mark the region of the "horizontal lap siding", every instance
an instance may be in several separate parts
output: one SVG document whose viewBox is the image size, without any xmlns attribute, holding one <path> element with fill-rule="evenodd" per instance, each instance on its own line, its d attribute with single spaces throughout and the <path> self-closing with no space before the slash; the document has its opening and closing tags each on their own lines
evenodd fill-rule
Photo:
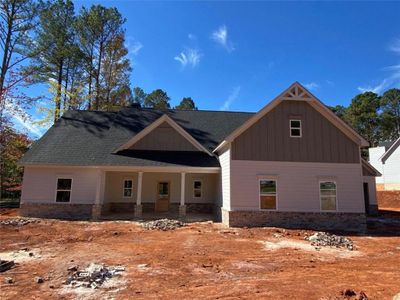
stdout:
<svg viewBox="0 0 400 300">
<path fill-rule="evenodd" d="M 106 172 L 105 203 L 129 203 L 136 202 L 137 196 L 137 181 L 138 175 L 134 172 Z M 187 173 L 185 180 L 185 203 L 214 203 L 217 199 L 218 195 L 217 194 L 218 174 L 203 174 Z M 150 173 L 144 172 L 142 180 L 142 203 L 155 203 L 158 196 L 158 182 L 166 181 L 170 182 L 170 203 L 180 203 L 181 193 L 181 173 Z M 123 181 L 127 178 L 133 179 L 133 196 L 129 198 L 123 198 Z M 196 179 L 200 179 L 203 184 L 202 190 L 203 194 L 203 198 L 193 198 L 193 181 Z"/>
<path fill-rule="evenodd" d="M 362 187 L 361 165 L 357 164 L 334 164 L 312 163 L 270 162 L 256 161 L 247 161 L 231 160 L 231 210 L 259 210 L 259 193 L 258 180 L 259 176 L 269 176 L 277 178 L 278 202 L 278 210 L 282 211 L 313 212 L 320 212 L 319 186 L 319 180 L 329 178 L 331 178 L 337 182 L 338 206 L 338 212 L 365 212 Z"/>
<path fill-rule="evenodd" d="M 343 163 L 360 163 L 359 146 L 355 143 L 309 104 L 301 101 L 284 101 L 276 107 L 239 136 L 232 143 L 232 159 L 237 160 L 271 161 L 316 162 Z M 302 122 L 302 138 L 291 138 L 289 131 L 289 119 L 300 119 Z"/>
<path fill-rule="evenodd" d="M 57 177 L 72 177 L 73 179 L 71 197 L 71 203 L 82 204 L 93 204 L 95 200 L 98 175 L 97 171 L 83 168 L 47 168 L 25 167 L 23 181 L 23 186 L 21 198 L 21 202 L 26 203 L 55 203 L 56 183 Z M 65 203 L 56 203 L 60 205 Z"/>
<path fill-rule="evenodd" d="M 386 184 L 399 184 L 400 186 L 400 145 L 389 157 L 385 162 L 383 166 L 383 170 L 384 182 Z"/>
<path fill-rule="evenodd" d="M 231 161 L 230 155 L 231 151 L 232 150 L 228 149 L 226 151 L 219 155 L 219 157 L 221 168 L 221 172 L 222 194 L 222 203 L 224 208 L 228 210 L 230 209 L 230 205 L 231 183 L 230 175 L 231 177 L 231 171 L 230 167 Z"/>
</svg>

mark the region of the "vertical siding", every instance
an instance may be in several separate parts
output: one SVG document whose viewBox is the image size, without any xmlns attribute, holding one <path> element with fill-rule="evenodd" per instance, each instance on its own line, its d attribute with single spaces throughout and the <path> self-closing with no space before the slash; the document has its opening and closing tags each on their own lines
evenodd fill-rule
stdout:
<svg viewBox="0 0 400 300">
<path fill-rule="evenodd" d="M 337 181 L 337 196 L 338 201 L 337 210 L 340 212 L 365 212 L 363 193 L 361 168 L 360 164 L 341 164 L 319 163 L 280 162 L 247 161 L 231 160 L 231 195 L 230 199 L 231 205 L 230 210 L 259 210 L 259 195 L 258 178 L 261 176 L 270 176 L 277 179 L 277 184 L 278 200 L 277 205 L 279 211 L 308 212 L 320 212 L 319 181 L 327 179 Z"/>
<path fill-rule="evenodd" d="M 175 151 L 197 151 L 199 150 L 195 147 L 185 138 L 167 123 L 165 122 L 158 127 L 152 131 L 136 143 L 132 148 L 136 150 L 152 150 Z"/>
<path fill-rule="evenodd" d="M 231 156 L 230 158 L 231 153 L 230 148 L 224 152 L 219 155 L 219 157 L 221 168 L 222 193 L 222 200 L 223 208 L 227 210 L 230 210 L 231 206 Z"/>
<path fill-rule="evenodd" d="M 95 202 L 98 175 L 98 171 L 93 169 L 77 168 L 49 168 L 25 167 L 24 172 L 21 200 L 22 203 L 55 203 L 56 183 L 57 177 L 72 177 L 73 179 L 71 197 L 71 203 L 87 204 L 91 204 Z"/>
<path fill-rule="evenodd" d="M 235 139 L 232 144 L 232 159 L 237 160 L 272 161 L 326 162 L 335 163 L 359 163 L 360 159 L 359 146 L 350 139 L 328 120 L 317 111 L 308 103 L 300 101 L 284 101 L 266 115 Z M 290 138 L 289 121 L 291 118 L 296 119 L 300 119 L 302 123 L 302 138 Z"/>
</svg>

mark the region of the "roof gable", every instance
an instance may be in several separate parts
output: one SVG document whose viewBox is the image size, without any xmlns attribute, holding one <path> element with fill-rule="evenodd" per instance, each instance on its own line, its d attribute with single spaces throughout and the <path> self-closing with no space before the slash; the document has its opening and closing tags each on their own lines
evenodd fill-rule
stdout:
<svg viewBox="0 0 400 300">
<path fill-rule="evenodd" d="M 283 101 L 306 101 L 334 125 L 357 144 L 361 146 L 367 146 L 370 144 L 363 138 L 357 132 L 338 117 L 319 100 L 299 83 L 295 81 L 289 88 L 284 91 L 248 120 L 242 125 L 236 129 L 219 144 L 214 150 L 214 152 L 219 150 L 226 144 L 231 142 L 246 130 Z"/>
<path fill-rule="evenodd" d="M 168 116 L 169 115 L 164 114 L 159 118 L 155 121 L 146 127 L 141 131 L 137 134 L 133 136 L 130 140 L 119 147 L 112 153 L 118 153 L 119 151 L 126 150 L 131 148 L 140 141 L 147 136 L 156 129 L 160 127 L 164 123 L 166 123 L 173 128 L 177 132 L 185 139 L 197 149 L 202 152 L 212 155 L 209 151 L 196 140 L 186 131 Z M 148 150 L 154 150 L 153 148 Z"/>
<path fill-rule="evenodd" d="M 400 136 L 390 147 L 382 156 L 381 159 L 382 163 L 385 163 L 387 159 L 391 156 L 400 145 Z"/>
</svg>

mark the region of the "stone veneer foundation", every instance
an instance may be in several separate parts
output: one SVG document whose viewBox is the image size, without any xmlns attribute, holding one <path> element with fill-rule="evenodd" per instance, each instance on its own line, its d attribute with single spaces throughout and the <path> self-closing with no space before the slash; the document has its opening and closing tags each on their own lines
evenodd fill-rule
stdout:
<svg viewBox="0 0 400 300">
<path fill-rule="evenodd" d="M 20 215 L 27 217 L 49 218 L 70 219 L 90 219 L 92 216 L 92 204 L 82 204 L 60 203 L 51 203 L 53 204 L 45 203 L 20 203 Z"/>
<path fill-rule="evenodd" d="M 324 230 L 366 231 L 366 217 L 364 213 L 327 213 L 297 212 L 260 211 L 229 211 L 221 209 L 222 220 L 223 224 L 232 227 L 252 227 L 265 226 L 291 228 L 298 228 Z"/>
</svg>

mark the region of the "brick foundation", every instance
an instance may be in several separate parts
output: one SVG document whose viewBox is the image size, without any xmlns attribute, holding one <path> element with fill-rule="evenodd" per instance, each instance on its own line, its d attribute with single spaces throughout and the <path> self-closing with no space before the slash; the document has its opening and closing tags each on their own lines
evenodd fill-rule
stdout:
<svg viewBox="0 0 400 300">
<path fill-rule="evenodd" d="M 92 216 L 92 204 L 82 204 L 60 203 L 21 203 L 19 212 L 21 216 L 30 217 L 47 218 L 70 219 L 90 219 Z"/>
<path fill-rule="evenodd" d="M 366 231 L 366 216 L 362 213 L 324 213 L 290 212 L 260 211 L 227 211 L 221 208 L 222 222 L 229 227 L 252 227 L 265 226 L 291 228 L 326 230 L 328 230 Z"/>
</svg>

